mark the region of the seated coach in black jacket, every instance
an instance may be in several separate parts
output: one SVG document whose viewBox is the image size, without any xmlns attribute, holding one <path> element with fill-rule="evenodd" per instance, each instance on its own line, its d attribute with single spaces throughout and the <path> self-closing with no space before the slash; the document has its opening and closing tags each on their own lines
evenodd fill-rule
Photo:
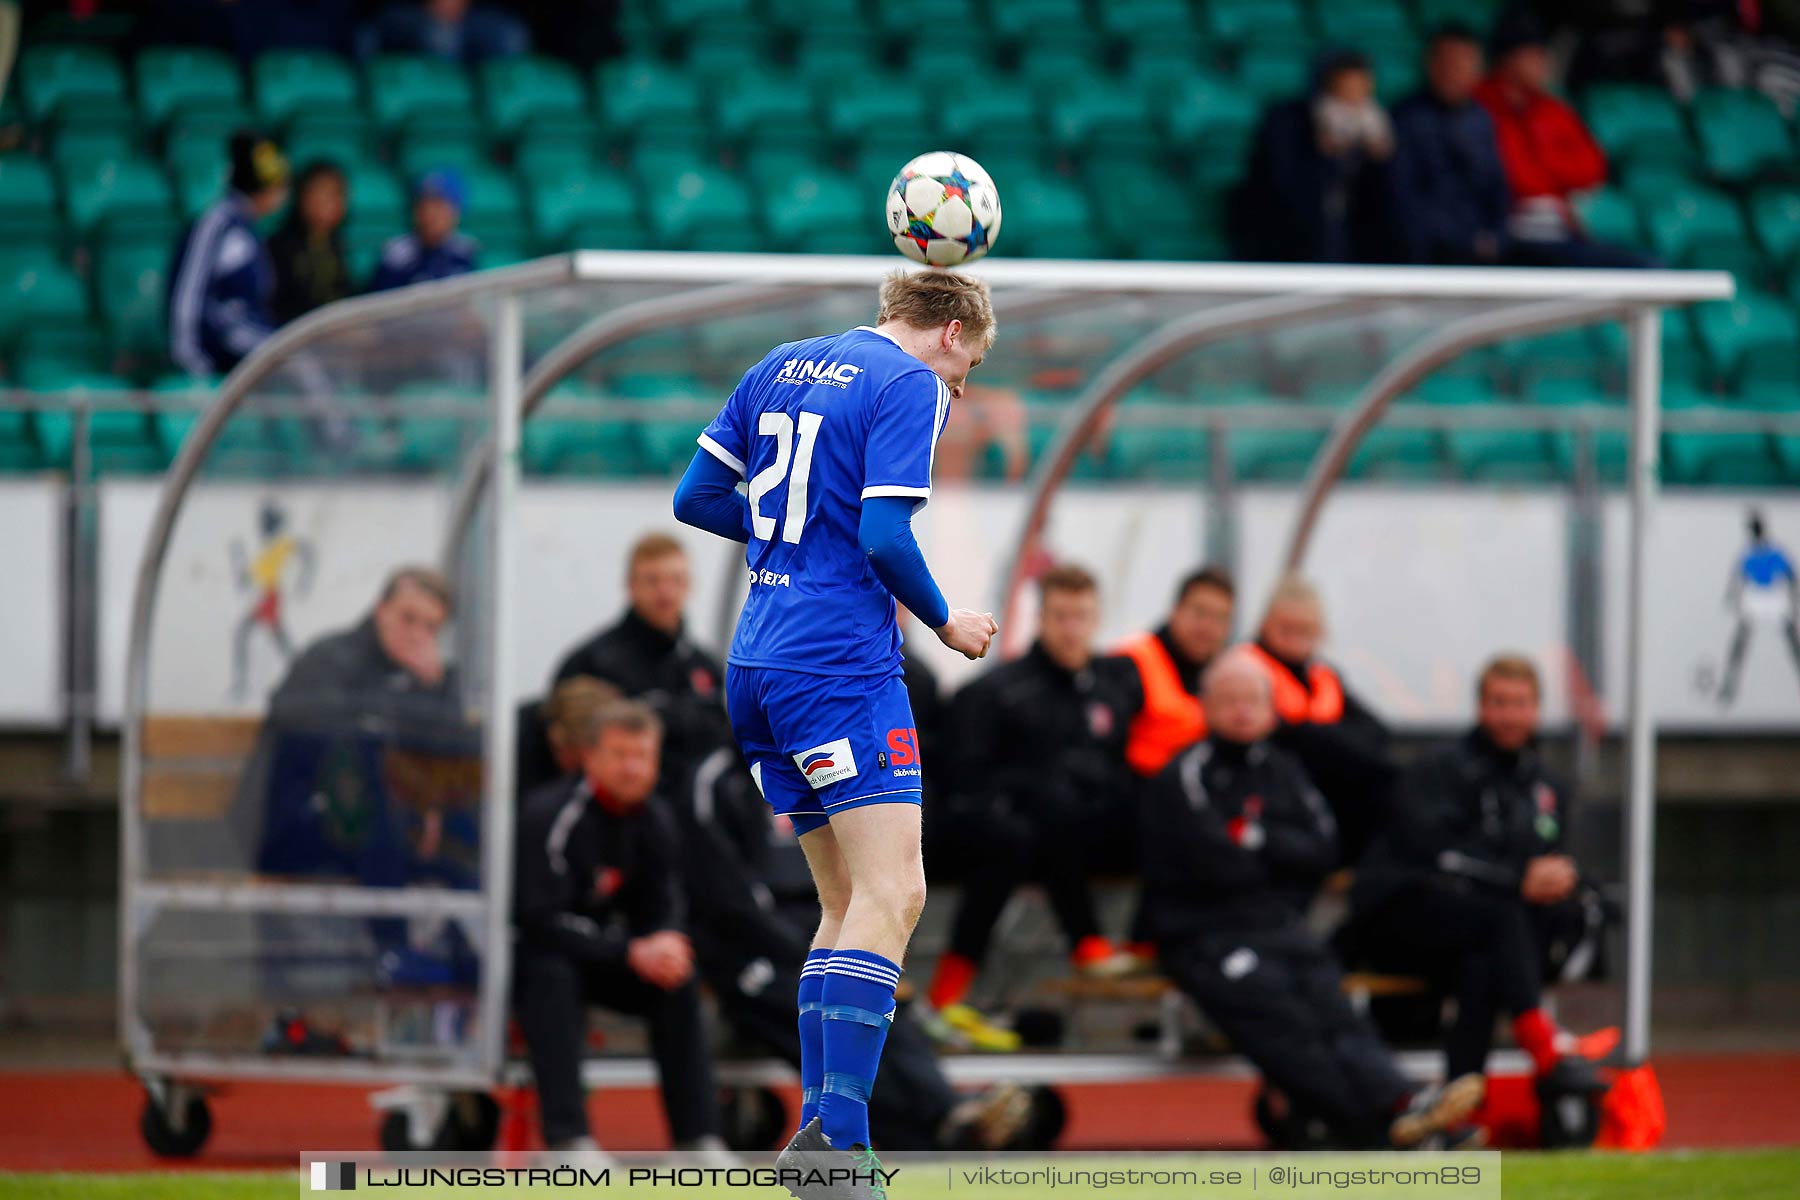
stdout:
<svg viewBox="0 0 1800 1200">
<path fill-rule="evenodd" d="M 721 745 L 734 745 L 723 701 L 724 666 L 687 637 L 684 614 L 691 590 L 689 562 L 680 542 L 668 534 L 654 533 L 637 540 L 629 554 L 627 580 L 629 608 L 620 620 L 570 651 L 556 669 L 554 684 L 582 674 L 616 686 L 625 696 L 644 701 L 661 717 L 665 729 L 661 775 L 667 787 L 681 786 L 702 758 Z"/>
<path fill-rule="evenodd" d="M 580 1077 L 589 1004 L 644 1015 L 660 1073 L 666 1117 L 678 1149 L 723 1150 L 712 1065 L 690 943 L 685 932 L 679 858 L 668 816 L 655 798 L 662 727 L 655 713 L 641 703 L 621 701 L 590 713 L 576 732 L 581 772 L 544 785 L 525 799 L 517 838 L 515 1005 L 538 1087 L 544 1140 L 552 1149 L 592 1149 Z"/>
<path fill-rule="evenodd" d="M 1446 1046 L 1448 1070 L 1454 1073 L 1483 1070 L 1498 1014 L 1510 1018 L 1515 1041 L 1531 1055 L 1538 1072 L 1573 1084 L 1591 1078 L 1584 1061 L 1609 1052 L 1616 1030 L 1577 1039 L 1563 1033 L 1542 1005 L 1541 987 L 1554 974 L 1573 978 L 1592 955 L 1602 921 L 1598 894 L 1583 882 L 1564 846 L 1572 791 L 1546 769 L 1535 748 L 1540 692 L 1538 673 L 1528 658 L 1503 654 L 1486 665 L 1477 684 L 1479 724 L 1463 738 L 1416 763 L 1400 780 L 1391 823 L 1360 866 L 1352 890 L 1351 942 L 1379 969 L 1424 973 L 1442 982 L 1459 1001 Z"/>
<path fill-rule="evenodd" d="M 1353 1148 L 1387 1146 L 1406 1148 L 1463 1136 L 1459 1128 L 1484 1095 L 1480 1075 L 1457 1079 L 1441 1089 L 1418 1090 L 1402 1076 L 1373 1026 L 1351 1008 L 1341 991 L 1341 971 L 1331 952 L 1305 924 L 1304 914 L 1322 878 L 1336 862 L 1335 825 L 1329 809 L 1296 760 L 1266 740 L 1276 723 L 1268 676 L 1248 650 L 1238 647 L 1217 659 L 1205 676 L 1203 695 L 1210 736 L 1178 756 L 1150 786 L 1139 827 L 1147 913 L 1166 974 L 1189 994 L 1239 1051 L 1261 1070 L 1271 1088 L 1270 1106 L 1277 1124 L 1323 1121 L 1332 1143 Z"/>
</svg>

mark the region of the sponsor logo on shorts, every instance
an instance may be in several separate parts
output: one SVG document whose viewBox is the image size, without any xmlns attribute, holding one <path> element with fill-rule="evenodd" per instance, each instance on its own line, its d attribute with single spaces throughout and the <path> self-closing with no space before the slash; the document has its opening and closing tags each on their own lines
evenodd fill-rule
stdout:
<svg viewBox="0 0 1800 1200">
<path fill-rule="evenodd" d="M 892 775 L 896 777 L 918 777 L 922 775 L 916 728 L 895 728 L 888 731 L 886 738 L 887 752 L 881 756 L 883 769 L 892 762 Z"/>
<path fill-rule="evenodd" d="M 795 763 L 812 788 L 818 790 L 838 781 L 856 776 L 858 770 L 848 738 L 841 738 L 793 755 Z"/>
</svg>

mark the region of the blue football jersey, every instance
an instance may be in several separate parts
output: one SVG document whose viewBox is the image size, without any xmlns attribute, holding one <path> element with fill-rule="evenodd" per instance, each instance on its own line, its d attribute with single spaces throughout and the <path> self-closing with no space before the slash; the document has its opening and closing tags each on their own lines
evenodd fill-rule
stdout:
<svg viewBox="0 0 1800 1200">
<path fill-rule="evenodd" d="M 753 530 L 745 552 L 750 584 L 727 660 L 732 664 L 828 674 L 887 675 L 901 666 L 901 641 L 893 598 L 871 569 L 858 537 L 862 500 L 873 497 L 915 497 L 921 507 L 930 495 L 933 457 L 951 405 L 949 389 L 928 366 L 870 327 L 779 346 L 748 372 L 698 442 L 747 481 Z"/>
</svg>

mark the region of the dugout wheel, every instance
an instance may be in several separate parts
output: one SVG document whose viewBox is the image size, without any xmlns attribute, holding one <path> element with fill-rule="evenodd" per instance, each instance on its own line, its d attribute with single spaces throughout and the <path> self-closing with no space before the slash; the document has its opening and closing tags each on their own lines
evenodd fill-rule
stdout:
<svg viewBox="0 0 1800 1200">
<path fill-rule="evenodd" d="M 140 1131 L 146 1145 L 157 1156 L 167 1158 L 188 1158 L 197 1154 L 209 1137 L 212 1127 L 210 1108 L 205 1098 L 180 1085 L 165 1084 L 154 1090 L 147 1090 L 140 1120 Z"/>
<path fill-rule="evenodd" d="M 719 1105 L 724 1127 L 724 1139 L 731 1150 L 741 1152 L 756 1152 L 777 1148 L 788 1127 L 788 1115 L 781 1097 L 768 1087 L 720 1088 Z"/>
<path fill-rule="evenodd" d="M 490 1094 L 483 1092 L 459 1092 L 436 1104 L 421 1102 L 418 1114 L 407 1108 L 395 1108 L 383 1115 L 377 1137 L 381 1148 L 390 1152 L 445 1151 L 485 1152 L 492 1149 L 497 1139 L 501 1117 L 500 1105 Z M 436 1111 L 438 1104 L 442 1105 L 441 1116 Z"/>
</svg>

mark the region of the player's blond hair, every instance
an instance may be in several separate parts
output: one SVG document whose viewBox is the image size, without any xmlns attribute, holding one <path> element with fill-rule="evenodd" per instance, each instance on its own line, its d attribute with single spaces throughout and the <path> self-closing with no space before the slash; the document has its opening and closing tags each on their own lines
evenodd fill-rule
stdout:
<svg viewBox="0 0 1800 1200">
<path fill-rule="evenodd" d="M 898 321 L 918 329 L 936 329 L 954 320 L 961 322 L 964 337 L 972 345 L 987 348 L 993 344 L 997 331 L 990 292 L 984 281 L 964 274 L 943 270 L 898 271 L 884 280 L 880 288 L 877 324 Z"/>
</svg>

